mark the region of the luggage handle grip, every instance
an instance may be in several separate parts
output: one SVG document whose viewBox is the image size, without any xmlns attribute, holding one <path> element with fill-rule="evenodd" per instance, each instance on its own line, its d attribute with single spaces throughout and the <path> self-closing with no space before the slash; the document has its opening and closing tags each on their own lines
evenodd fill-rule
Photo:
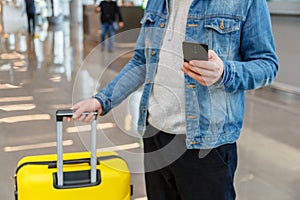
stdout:
<svg viewBox="0 0 300 200">
<path fill-rule="evenodd" d="M 63 160 L 63 164 L 65 165 L 66 164 L 73 164 L 71 165 L 75 164 L 74 165 L 76 164 L 80 164 L 89 163 L 87 164 L 91 165 L 91 161 L 90 158 L 82 158 L 84 159 L 79 159 L 67 160 Z M 57 168 L 57 162 L 52 162 L 54 163 L 49 163 L 48 166 L 48 168 Z M 97 159 L 97 165 L 99 165 L 99 161 Z"/>
<path fill-rule="evenodd" d="M 73 115 L 76 110 L 70 109 L 66 109 L 62 110 L 57 110 L 56 113 L 56 121 L 59 122 L 63 121 L 63 118 L 66 117 L 72 117 Z M 98 113 L 97 111 L 92 112 L 94 113 L 95 117 L 97 117 Z M 81 114 L 87 115 L 91 112 L 84 112 Z"/>
</svg>

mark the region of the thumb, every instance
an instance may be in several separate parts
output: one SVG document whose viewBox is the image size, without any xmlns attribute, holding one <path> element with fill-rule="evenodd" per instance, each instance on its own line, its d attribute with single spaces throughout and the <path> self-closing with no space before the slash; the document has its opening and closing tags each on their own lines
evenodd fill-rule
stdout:
<svg viewBox="0 0 300 200">
<path fill-rule="evenodd" d="M 218 55 L 216 54 L 214 50 L 209 50 L 208 53 L 208 60 L 210 60 L 211 61 L 216 59 L 217 57 L 218 59 Z"/>
</svg>

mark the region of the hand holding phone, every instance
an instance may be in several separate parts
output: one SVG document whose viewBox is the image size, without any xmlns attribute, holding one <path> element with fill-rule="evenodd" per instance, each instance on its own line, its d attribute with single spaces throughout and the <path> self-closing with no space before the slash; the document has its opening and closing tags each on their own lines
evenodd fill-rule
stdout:
<svg viewBox="0 0 300 200">
<path fill-rule="evenodd" d="M 220 57 L 212 50 L 209 50 L 209 60 L 208 57 L 208 50 L 207 45 L 203 44 L 186 42 L 183 42 L 183 46 L 184 62 L 180 69 L 186 74 L 204 86 L 210 86 L 215 83 L 221 79 L 224 72 L 224 64 Z"/>
<path fill-rule="evenodd" d="M 208 45 L 203 43 L 197 43 L 193 42 L 183 41 L 182 45 L 183 49 L 184 62 L 188 62 L 192 60 L 203 60 L 207 61 L 208 59 Z"/>
</svg>

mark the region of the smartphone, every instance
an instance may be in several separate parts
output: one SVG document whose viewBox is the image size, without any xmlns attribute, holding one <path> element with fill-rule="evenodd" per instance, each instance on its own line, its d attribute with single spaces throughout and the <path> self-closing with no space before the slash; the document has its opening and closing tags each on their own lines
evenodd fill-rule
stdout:
<svg viewBox="0 0 300 200">
<path fill-rule="evenodd" d="M 208 60 L 208 45 L 203 43 L 199 43 L 193 42 L 183 41 L 182 45 L 183 49 L 184 62 L 188 62 L 192 60 Z"/>
</svg>

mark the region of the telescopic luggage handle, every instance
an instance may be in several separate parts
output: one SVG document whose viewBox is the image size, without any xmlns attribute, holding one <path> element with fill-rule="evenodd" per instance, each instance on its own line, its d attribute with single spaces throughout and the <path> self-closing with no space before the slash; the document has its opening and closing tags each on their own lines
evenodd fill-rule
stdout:
<svg viewBox="0 0 300 200">
<path fill-rule="evenodd" d="M 64 116 L 65 117 L 72 117 L 75 111 L 76 110 L 67 109 L 69 110 L 57 110 L 56 112 L 57 132 L 57 185 L 59 186 L 63 186 L 63 181 L 64 183 L 63 176 L 63 129 L 62 125 Z M 91 170 L 90 175 L 91 179 L 91 183 L 96 183 L 97 176 L 96 167 L 97 163 L 96 148 L 96 131 L 97 117 L 98 113 L 96 111 L 94 112 L 95 118 L 91 125 L 91 156 L 90 160 L 91 166 Z M 88 115 L 89 113 L 90 112 L 85 112 L 82 114 Z"/>
</svg>

